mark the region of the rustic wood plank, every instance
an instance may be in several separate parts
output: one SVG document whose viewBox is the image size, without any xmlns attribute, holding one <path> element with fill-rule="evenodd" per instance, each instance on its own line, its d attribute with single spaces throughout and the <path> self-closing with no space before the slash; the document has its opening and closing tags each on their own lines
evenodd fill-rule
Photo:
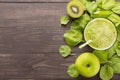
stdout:
<svg viewBox="0 0 120 80">
<path fill-rule="evenodd" d="M 63 35 L 66 30 L 70 28 L 69 27 L 68 25 L 66 28 L 60 26 L 59 19 L 60 15 L 64 15 L 66 14 L 66 10 L 65 9 L 66 3 L 62 3 L 54 4 L 56 3 L 51 4 L 49 3 L 43 4 L 45 3 L 37 4 L 39 3 L 30 4 L 24 3 L 26 4 L 16 4 L 18 3 L 7 4 L 1 3 L 0 6 L 1 13 L 0 16 L 0 51 L 5 52 L 9 52 L 11 51 L 24 53 L 22 52 L 35 52 L 33 51 L 40 52 L 58 52 L 58 49 L 60 45 L 65 44 L 64 42 Z M 80 52 L 81 51 L 76 49 L 78 49 L 77 47 L 72 51 Z"/>
<path fill-rule="evenodd" d="M 66 15 L 66 13 L 65 9 L 66 3 L 56 3 L 58 4 L 52 3 L 25 3 L 21 4 L 15 3 L 0 3 L 0 8 L 1 12 L 0 17 L 0 79 L 3 80 L 54 80 L 59 79 L 61 80 L 70 79 L 66 72 L 67 68 L 67 66 L 73 62 L 77 56 L 72 57 L 67 59 L 63 59 L 58 53 L 58 49 L 60 45 L 65 44 L 63 38 L 62 39 L 63 33 L 70 27 L 68 26 L 65 28 L 60 26 L 59 23 L 59 19 L 60 15 Z M 79 54 L 80 52 L 89 50 L 89 48 L 81 50 L 80 51 L 77 47 L 73 49 L 73 53 Z"/>
<path fill-rule="evenodd" d="M 65 4 L 49 4 L 51 3 L 43 4 L 45 3 L 37 4 L 38 3 L 31 4 L 33 3 L 29 4 L 25 3 L 26 4 L 19 4 L 15 3 L 7 4 L 1 3 L 0 6 L 1 13 L 0 16 L 0 51 L 6 51 L 11 52 L 9 51 L 20 52 L 32 52 L 36 51 L 41 52 L 46 52 L 47 49 L 47 52 L 57 52 L 57 50 L 59 46 L 58 44 L 64 44 L 63 41 L 63 39 L 61 37 L 64 35 L 60 35 L 64 33 L 65 29 L 60 26 L 59 23 L 59 19 L 60 15 L 65 15 L 66 13 L 64 12 L 66 12 L 64 8 L 67 5 Z M 62 6 L 64 7 L 61 7 Z"/>
<path fill-rule="evenodd" d="M 77 56 L 72 56 L 66 59 L 61 58 L 60 56 L 56 55 L 56 53 L 47 53 L 31 54 L 22 54 L 22 56 L 19 52 L 19 54 L 12 54 L 8 53 L 10 54 L 0 54 L 0 79 L 3 80 L 67 80 L 65 79 L 74 80 L 100 80 L 98 76 L 98 75 L 95 77 L 87 79 L 88 78 L 80 77 L 76 79 L 73 79 L 68 76 L 66 71 L 69 64 L 73 63 Z M 111 80 L 119 80 L 120 78 L 120 76 L 118 75 L 114 75 L 113 79 Z"/>
<path fill-rule="evenodd" d="M 5 3 L 8 2 L 6 3 L 17 2 L 31 2 L 29 3 L 33 2 L 37 3 L 40 2 L 44 2 L 42 3 L 46 2 L 44 3 L 53 2 L 51 3 L 57 2 L 58 4 L 58 2 L 62 3 L 65 2 L 69 2 L 69 0 L 0 0 L 1 3 Z"/>
<path fill-rule="evenodd" d="M 29 3 L 27 2 L 31 3 L 33 2 L 36 3 L 66 3 L 70 1 L 68 0 L 0 0 L 0 3 L 13 3 L 11 2 L 20 3 Z M 120 0 L 116 0 L 116 1 L 120 1 Z"/>
<path fill-rule="evenodd" d="M 52 54 L 46 53 L 41 53 L 39 54 L 21 54 L 23 55 L 19 54 L 0 54 L 0 79 L 13 80 L 64 80 L 69 79 L 69 80 L 73 80 L 75 79 L 70 79 L 69 77 L 66 72 L 67 68 L 68 65 L 74 62 L 74 59 L 78 56 L 69 57 L 68 59 L 64 59 L 60 57 L 57 56 L 56 53 L 50 53 Z M 89 79 L 88 80 L 97 80 L 99 79 L 96 75 L 96 77 Z M 87 80 L 86 78 L 80 77 L 79 76 L 78 80 L 80 79 L 84 80 Z"/>
</svg>

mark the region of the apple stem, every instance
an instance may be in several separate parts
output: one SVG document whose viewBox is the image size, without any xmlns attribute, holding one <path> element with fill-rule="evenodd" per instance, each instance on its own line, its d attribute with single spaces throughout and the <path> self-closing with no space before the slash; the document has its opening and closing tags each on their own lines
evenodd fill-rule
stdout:
<svg viewBox="0 0 120 80">
<path fill-rule="evenodd" d="M 89 40 L 78 47 L 80 48 L 80 49 L 86 46 L 90 43 L 94 41 L 93 40 Z"/>
</svg>

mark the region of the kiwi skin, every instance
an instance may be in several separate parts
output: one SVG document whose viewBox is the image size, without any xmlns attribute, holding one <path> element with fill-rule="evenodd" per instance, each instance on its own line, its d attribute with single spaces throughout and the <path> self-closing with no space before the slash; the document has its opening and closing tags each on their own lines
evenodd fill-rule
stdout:
<svg viewBox="0 0 120 80">
<path fill-rule="evenodd" d="M 77 18 L 81 16 L 84 12 L 84 8 L 81 2 L 77 0 L 71 0 L 67 5 L 67 12 L 69 16 L 73 18 Z"/>
</svg>

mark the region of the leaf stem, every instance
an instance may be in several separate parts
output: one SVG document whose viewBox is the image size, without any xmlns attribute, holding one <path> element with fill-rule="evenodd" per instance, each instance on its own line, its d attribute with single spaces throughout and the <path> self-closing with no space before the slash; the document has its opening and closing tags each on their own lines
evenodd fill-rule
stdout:
<svg viewBox="0 0 120 80">
<path fill-rule="evenodd" d="M 75 56 L 77 54 L 70 54 L 71 56 Z"/>
</svg>

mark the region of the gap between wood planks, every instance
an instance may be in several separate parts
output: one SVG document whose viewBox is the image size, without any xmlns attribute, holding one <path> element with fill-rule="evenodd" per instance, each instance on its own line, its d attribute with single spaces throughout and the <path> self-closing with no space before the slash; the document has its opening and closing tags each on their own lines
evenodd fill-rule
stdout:
<svg viewBox="0 0 120 80">
<path fill-rule="evenodd" d="M 68 0 L 56 0 L 58 1 L 54 0 L 33 0 L 35 1 L 31 0 L 16 0 L 18 1 L 14 0 L 0 0 L 0 3 L 66 3 L 70 1 Z"/>
<path fill-rule="evenodd" d="M 69 3 L 67 2 L 6 2 L 0 1 L 0 3 Z"/>
</svg>

